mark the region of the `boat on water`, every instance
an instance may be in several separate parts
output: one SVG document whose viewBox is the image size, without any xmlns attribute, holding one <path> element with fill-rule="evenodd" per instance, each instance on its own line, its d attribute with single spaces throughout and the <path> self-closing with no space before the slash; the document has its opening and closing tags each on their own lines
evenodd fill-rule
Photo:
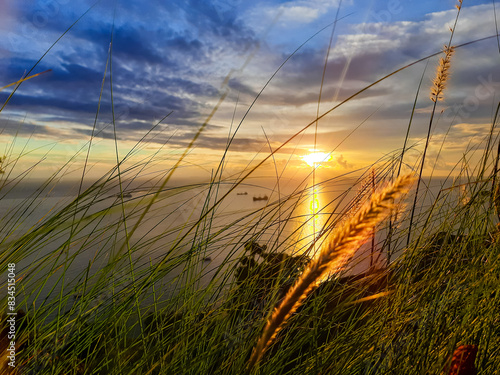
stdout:
<svg viewBox="0 0 500 375">
<path fill-rule="evenodd" d="M 267 195 L 263 195 L 265 196 L 260 196 L 256 197 L 256 196 L 253 197 L 253 201 L 267 201 L 269 199 Z"/>
<path fill-rule="evenodd" d="M 121 198 L 121 197 L 126 198 L 132 198 L 132 194 L 128 192 L 125 192 L 122 194 L 119 193 L 115 195 L 116 197 Z"/>
<path fill-rule="evenodd" d="M 248 195 L 248 193 L 247 192 L 243 192 L 241 193 L 237 193 L 237 195 Z"/>
</svg>

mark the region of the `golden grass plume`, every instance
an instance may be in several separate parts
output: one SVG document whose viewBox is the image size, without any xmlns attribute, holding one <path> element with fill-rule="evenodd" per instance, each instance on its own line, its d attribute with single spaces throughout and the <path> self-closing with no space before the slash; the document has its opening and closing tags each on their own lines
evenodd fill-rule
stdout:
<svg viewBox="0 0 500 375">
<path fill-rule="evenodd" d="M 430 99 L 434 102 L 438 101 L 443 100 L 443 93 L 446 87 L 446 84 L 449 77 L 449 72 L 451 64 L 451 58 L 455 51 L 455 47 L 451 46 L 451 41 L 453 37 L 455 31 L 456 21 L 455 22 L 455 26 L 449 28 L 451 33 L 450 45 L 445 45 L 443 49 L 443 53 L 445 54 L 445 58 L 440 58 L 439 64 L 436 71 L 436 76 L 433 81 L 433 85 L 431 89 Z M 457 21 L 462 7 L 462 0 L 458 0 L 458 4 L 455 5 L 458 11 L 457 16 Z"/>
<path fill-rule="evenodd" d="M 248 372 L 258 363 L 265 351 L 288 318 L 294 313 L 311 291 L 328 273 L 341 270 L 362 244 L 368 240 L 374 227 L 384 219 L 389 212 L 395 208 L 394 200 L 408 191 L 414 179 L 411 174 L 400 177 L 391 185 L 379 192 L 374 193 L 369 201 L 351 218 L 344 223 L 332 233 L 317 256 L 311 260 L 309 264 L 300 277 L 290 289 L 285 297 L 269 318 L 262 334 L 249 360 L 247 368 Z"/>
<path fill-rule="evenodd" d="M 434 102 L 438 101 L 443 100 L 443 93 L 446 87 L 446 84 L 449 77 L 449 72 L 451 64 L 451 58 L 454 53 L 454 47 L 445 45 L 443 49 L 443 53 L 445 54 L 445 58 L 440 58 L 440 61 L 436 71 L 436 76 L 433 81 L 433 85 L 431 88 L 431 92 L 430 99 Z"/>
</svg>

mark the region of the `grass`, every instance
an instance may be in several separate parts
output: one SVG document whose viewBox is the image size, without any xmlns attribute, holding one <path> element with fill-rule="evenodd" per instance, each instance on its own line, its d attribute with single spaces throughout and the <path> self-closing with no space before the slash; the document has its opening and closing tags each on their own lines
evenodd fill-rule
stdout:
<svg viewBox="0 0 500 375">
<path fill-rule="evenodd" d="M 226 208 L 224 204 L 242 188 L 252 187 L 252 176 L 265 163 L 271 161 L 278 150 L 273 150 L 255 165 L 231 177 L 225 177 L 225 153 L 208 183 L 174 186 L 170 183 L 225 96 L 224 95 L 172 167 L 157 172 L 158 154 L 141 158 L 138 151 L 149 145 L 143 138 L 129 154 L 117 158 L 116 166 L 96 182 L 88 183 L 84 172 L 77 186 L 77 196 L 49 208 L 49 193 L 71 170 L 71 164 L 65 165 L 0 220 L 0 264 L 3 271 L 9 263 L 17 263 L 17 306 L 27 313 L 18 319 L 16 370 L 18 374 L 291 374 L 439 374 L 448 369 L 454 350 L 460 345 L 477 345 L 478 352 L 475 364 L 479 374 L 499 374 L 500 352 L 500 231 L 498 227 L 497 180 L 499 139 L 494 116 L 490 130 L 479 147 L 467 150 L 435 197 L 423 172 L 425 152 L 413 167 L 404 164 L 408 135 L 402 148 L 354 173 L 315 183 L 310 188 L 305 184 L 313 174 L 288 193 L 281 192 L 279 175 L 267 205 L 243 212 Z M 278 326 L 272 322 L 273 311 L 315 263 L 316 258 L 344 224 L 359 219 L 360 207 L 372 197 L 373 189 L 393 180 L 403 170 L 418 170 L 420 193 L 410 191 L 407 211 L 391 213 L 389 222 L 377 225 L 376 247 L 392 255 L 387 265 L 374 267 L 354 276 L 350 271 L 352 264 L 370 256 L 370 247 L 302 296 Z M 19 172 L 16 166 L 25 154 L 14 154 L 12 146 L 0 162 L 0 199 L 6 202 L 30 171 Z M 316 189 L 337 185 L 345 190 L 315 212 L 325 220 L 314 235 L 304 230 L 316 217 L 300 214 L 300 208 Z M 416 63 L 395 70 L 322 114 L 283 144 L 288 144 L 325 115 L 387 78 Z M 267 325 L 276 326 L 263 344 L 258 355 L 252 356 Z M 447 94 L 441 90 L 435 97 L 425 148 L 429 144 L 437 98 Z M 88 153 L 92 148 L 92 141 L 74 157 Z M 29 216 L 42 213 L 35 225 Z M 6 349 L 3 330 L 0 350 Z M 360 220 L 371 228 L 374 222 Z M 2 306 L 6 306 L 8 297 L 2 297 Z M 23 80 L 16 82 L 13 95 Z M 300 223 L 290 231 L 291 222 Z"/>
<path fill-rule="evenodd" d="M 374 228 L 390 211 L 395 209 L 394 199 L 407 192 L 411 179 L 409 175 L 399 179 L 390 187 L 378 194 L 373 194 L 369 203 L 358 211 L 352 219 L 348 220 L 333 233 L 328 235 L 327 244 L 323 246 L 321 251 L 311 260 L 302 272 L 300 277 L 289 290 L 287 294 L 276 308 L 269 319 L 262 335 L 249 361 L 249 372 L 256 365 L 279 330 L 303 302 L 314 288 L 331 272 L 336 273 L 345 268 L 348 262 L 363 243 L 369 239 Z"/>
</svg>

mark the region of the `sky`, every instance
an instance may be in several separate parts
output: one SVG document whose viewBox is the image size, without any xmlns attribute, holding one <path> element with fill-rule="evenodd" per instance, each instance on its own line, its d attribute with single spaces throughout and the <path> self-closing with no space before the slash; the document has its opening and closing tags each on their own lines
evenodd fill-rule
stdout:
<svg viewBox="0 0 500 375">
<path fill-rule="evenodd" d="M 424 59 L 439 52 L 448 41 L 457 15 L 456 0 L 376 0 L 318 0 L 266 1 L 216 0 L 136 1 L 0 0 L 0 88 L 26 76 L 51 70 L 22 83 L 0 114 L 0 147 L 15 175 L 30 171 L 29 177 L 48 176 L 64 168 L 72 177 L 80 177 L 91 139 L 88 175 L 100 176 L 126 156 L 132 166 L 149 159 L 148 169 L 169 170 L 187 149 L 188 153 L 178 173 L 185 178 L 208 178 L 224 156 L 226 176 L 233 176 L 265 159 L 271 151 L 278 150 L 261 169 L 263 175 L 311 171 L 303 157 L 315 150 L 332 154 L 321 166 L 329 173 L 342 174 L 371 164 L 402 147 L 417 92 L 417 99 L 409 139 L 408 165 L 412 164 L 422 151 L 432 107 L 429 92 L 440 55 Z M 427 160 L 437 173 L 446 174 L 469 148 L 477 147 L 491 126 L 500 88 L 500 53 L 496 28 L 494 2 L 490 0 L 464 0 L 451 45 L 458 45 L 490 37 L 456 49 L 452 59 L 451 76 L 432 129 L 432 141 Z M 423 59 L 347 101 L 315 123 L 317 117 L 384 76 L 419 59 Z M 13 86 L 0 90 L 0 103 L 7 102 Z M 191 147 L 191 142 L 204 122 L 206 126 Z"/>
</svg>

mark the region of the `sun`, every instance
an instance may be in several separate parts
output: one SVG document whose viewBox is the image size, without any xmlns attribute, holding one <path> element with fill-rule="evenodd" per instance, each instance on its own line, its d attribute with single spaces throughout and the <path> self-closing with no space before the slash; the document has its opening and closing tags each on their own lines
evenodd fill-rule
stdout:
<svg viewBox="0 0 500 375">
<path fill-rule="evenodd" d="M 307 163 L 309 166 L 314 167 L 312 166 L 317 166 L 322 163 L 330 161 L 332 157 L 331 153 L 317 152 L 312 152 L 308 154 L 301 157 L 303 161 Z"/>
</svg>

